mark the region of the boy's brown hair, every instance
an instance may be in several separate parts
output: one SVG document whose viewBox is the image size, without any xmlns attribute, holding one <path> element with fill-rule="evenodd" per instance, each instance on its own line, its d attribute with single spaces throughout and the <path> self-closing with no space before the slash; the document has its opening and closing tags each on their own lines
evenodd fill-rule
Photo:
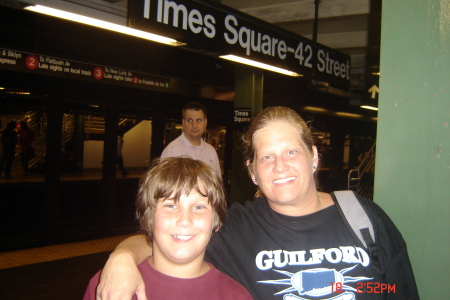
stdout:
<svg viewBox="0 0 450 300">
<path fill-rule="evenodd" d="M 186 156 L 181 157 L 169 157 L 155 160 L 149 170 L 142 176 L 140 180 L 138 196 L 136 200 L 136 214 L 139 221 L 141 230 L 147 235 L 148 242 L 151 243 L 153 239 L 152 225 L 153 223 L 153 214 L 157 203 L 162 200 L 169 199 L 179 202 L 181 195 L 189 195 L 190 191 L 195 191 L 201 195 L 208 198 L 208 203 L 210 203 L 213 209 L 214 218 L 212 232 L 214 233 L 221 225 L 225 219 L 226 207 L 226 201 L 222 181 L 219 175 L 210 167 L 204 163 Z"/>
</svg>

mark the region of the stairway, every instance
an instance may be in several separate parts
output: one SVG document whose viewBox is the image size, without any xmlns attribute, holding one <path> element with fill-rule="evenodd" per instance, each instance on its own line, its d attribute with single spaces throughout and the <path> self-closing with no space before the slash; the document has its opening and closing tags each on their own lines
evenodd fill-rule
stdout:
<svg viewBox="0 0 450 300">
<path fill-rule="evenodd" d="M 370 149 L 363 158 L 360 164 L 357 168 L 350 170 L 348 174 L 348 189 L 355 191 L 359 195 L 366 198 L 373 200 L 373 186 L 374 182 L 375 162 L 375 155 L 376 143 L 374 143 Z"/>
</svg>

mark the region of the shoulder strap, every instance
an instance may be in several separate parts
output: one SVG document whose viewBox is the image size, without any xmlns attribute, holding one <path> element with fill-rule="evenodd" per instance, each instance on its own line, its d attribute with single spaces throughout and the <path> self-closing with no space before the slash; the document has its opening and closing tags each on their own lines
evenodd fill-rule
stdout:
<svg viewBox="0 0 450 300">
<path fill-rule="evenodd" d="M 378 254 L 378 249 L 376 243 L 375 235 L 372 223 L 369 218 L 366 212 L 357 198 L 353 191 L 347 190 L 349 191 L 336 191 L 331 194 L 337 208 L 341 215 L 352 236 L 364 246 L 369 253 L 374 267 L 378 274 L 383 278 L 384 276 L 379 265 Z"/>
<path fill-rule="evenodd" d="M 365 248 L 369 248 L 370 242 L 374 243 L 376 241 L 372 224 L 370 220 L 365 211 L 356 197 L 353 191 L 347 190 L 349 191 L 334 191 L 336 205 L 344 220 L 346 220 L 348 224 L 361 242 Z M 366 238 L 370 238 L 373 240 L 369 242 L 366 241 Z M 364 231 L 367 234 L 363 234 Z"/>
</svg>

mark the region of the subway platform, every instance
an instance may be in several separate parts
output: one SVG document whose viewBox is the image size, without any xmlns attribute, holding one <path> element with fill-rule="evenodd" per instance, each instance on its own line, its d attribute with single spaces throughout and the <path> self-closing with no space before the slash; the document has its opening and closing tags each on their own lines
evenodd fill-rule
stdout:
<svg viewBox="0 0 450 300">
<path fill-rule="evenodd" d="M 111 251 L 123 240 L 132 235 L 123 235 L 112 237 L 80 242 L 0 253 L 0 299 L 7 300 L 81 300 L 90 279 L 95 273 L 103 267 Z"/>
</svg>

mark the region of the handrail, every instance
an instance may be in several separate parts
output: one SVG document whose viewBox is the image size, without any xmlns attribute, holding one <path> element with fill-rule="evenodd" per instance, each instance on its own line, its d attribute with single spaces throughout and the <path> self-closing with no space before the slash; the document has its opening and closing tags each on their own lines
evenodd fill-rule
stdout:
<svg viewBox="0 0 450 300">
<path fill-rule="evenodd" d="M 361 179 L 363 175 L 367 173 L 374 172 L 375 168 L 375 156 L 376 143 L 375 141 L 370 150 L 366 153 L 358 167 L 349 171 L 348 176 L 348 184 L 347 188 L 350 190 L 355 190 L 357 194 L 365 197 L 371 199 L 372 195 L 366 191 L 363 190 L 361 186 Z M 356 172 L 356 178 L 354 176 Z"/>
</svg>

